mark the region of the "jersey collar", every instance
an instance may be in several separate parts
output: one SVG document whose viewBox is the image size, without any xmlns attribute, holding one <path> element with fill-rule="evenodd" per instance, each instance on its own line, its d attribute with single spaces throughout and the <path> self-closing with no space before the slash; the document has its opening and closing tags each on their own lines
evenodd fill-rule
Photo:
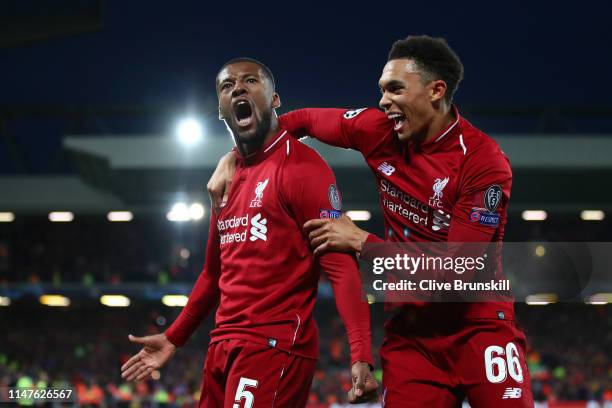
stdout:
<svg viewBox="0 0 612 408">
<path fill-rule="evenodd" d="M 257 151 L 253 153 L 243 157 L 235 146 L 233 150 L 237 160 L 237 162 L 247 166 L 256 164 L 262 161 L 271 154 L 283 144 L 282 141 L 287 135 L 287 130 L 280 129 L 278 133 L 269 141 Z"/>
<path fill-rule="evenodd" d="M 456 119 L 446 127 L 437 135 L 429 141 L 422 143 L 420 147 L 423 151 L 427 152 L 431 152 L 435 150 L 442 145 L 447 141 L 451 140 L 461 133 L 461 127 L 460 122 L 462 118 L 456 106 L 452 104 L 451 109 Z"/>
</svg>

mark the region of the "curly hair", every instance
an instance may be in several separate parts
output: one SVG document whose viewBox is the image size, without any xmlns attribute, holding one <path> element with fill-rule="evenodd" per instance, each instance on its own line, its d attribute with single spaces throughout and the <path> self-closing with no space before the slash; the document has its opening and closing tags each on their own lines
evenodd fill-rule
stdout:
<svg viewBox="0 0 612 408">
<path fill-rule="evenodd" d="M 419 70 L 424 83 L 428 83 L 434 80 L 443 80 L 447 86 L 447 91 L 445 95 L 445 101 L 450 104 L 457 89 L 459 84 L 463 78 L 464 70 L 463 65 L 455 52 L 450 48 L 445 39 L 441 38 L 435 38 L 425 35 L 418 36 L 409 36 L 394 43 L 388 55 L 388 61 L 398 59 L 409 59 L 413 60 Z"/>
</svg>

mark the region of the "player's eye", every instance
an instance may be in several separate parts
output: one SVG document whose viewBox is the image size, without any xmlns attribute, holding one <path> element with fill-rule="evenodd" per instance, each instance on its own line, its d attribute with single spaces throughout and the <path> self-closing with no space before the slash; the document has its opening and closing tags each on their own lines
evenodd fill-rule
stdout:
<svg viewBox="0 0 612 408">
<path fill-rule="evenodd" d="M 247 83 L 252 83 L 250 84 L 257 83 L 257 80 L 254 78 L 248 78 L 247 81 Z"/>
<path fill-rule="evenodd" d="M 221 83 L 220 90 L 223 91 L 224 91 L 230 88 L 231 87 L 231 83 L 227 82 L 226 82 L 222 84 Z"/>
</svg>

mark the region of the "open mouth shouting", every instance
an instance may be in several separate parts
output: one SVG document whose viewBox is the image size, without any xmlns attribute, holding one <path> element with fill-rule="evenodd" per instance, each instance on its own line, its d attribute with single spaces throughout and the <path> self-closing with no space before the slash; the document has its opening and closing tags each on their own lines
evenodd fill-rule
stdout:
<svg viewBox="0 0 612 408">
<path fill-rule="evenodd" d="M 234 113 L 235 117 L 238 127 L 243 128 L 249 127 L 253 123 L 254 119 L 253 114 L 253 110 L 251 104 L 247 99 L 241 99 L 236 101 L 233 105 Z"/>
<path fill-rule="evenodd" d="M 389 119 L 394 121 L 394 131 L 399 132 L 402 128 L 405 123 L 406 119 L 405 115 L 404 115 L 400 112 L 390 112 L 386 115 Z"/>
</svg>

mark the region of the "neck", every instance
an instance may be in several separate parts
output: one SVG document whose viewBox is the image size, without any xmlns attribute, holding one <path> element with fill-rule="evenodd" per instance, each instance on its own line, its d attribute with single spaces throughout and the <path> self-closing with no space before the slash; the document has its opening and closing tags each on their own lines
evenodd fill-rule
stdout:
<svg viewBox="0 0 612 408">
<path fill-rule="evenodd" d="M 237 137 L 233 136 L 235 144 L 240 154 L 245 157 L 254 153 L 262 149 L 262 147 L 272 140 L 277 133 L 278 133 L 280 129 L 278 123 L 276 115 L 271 118 L 270 128 L 266 135 L 261 139 L 258 140 L 251 143 L 246 143 L 239 141 Z"/>
<path fill-rule="evenodd" d="M 432 121 L 426 133 L 424 141 L 429 141 L 438 136 L 440 133 L 457 119 L 455 116 L 453 109 L 449 106 L 444 105 L 444 108 L 436 112 Z"/>
</svg>

